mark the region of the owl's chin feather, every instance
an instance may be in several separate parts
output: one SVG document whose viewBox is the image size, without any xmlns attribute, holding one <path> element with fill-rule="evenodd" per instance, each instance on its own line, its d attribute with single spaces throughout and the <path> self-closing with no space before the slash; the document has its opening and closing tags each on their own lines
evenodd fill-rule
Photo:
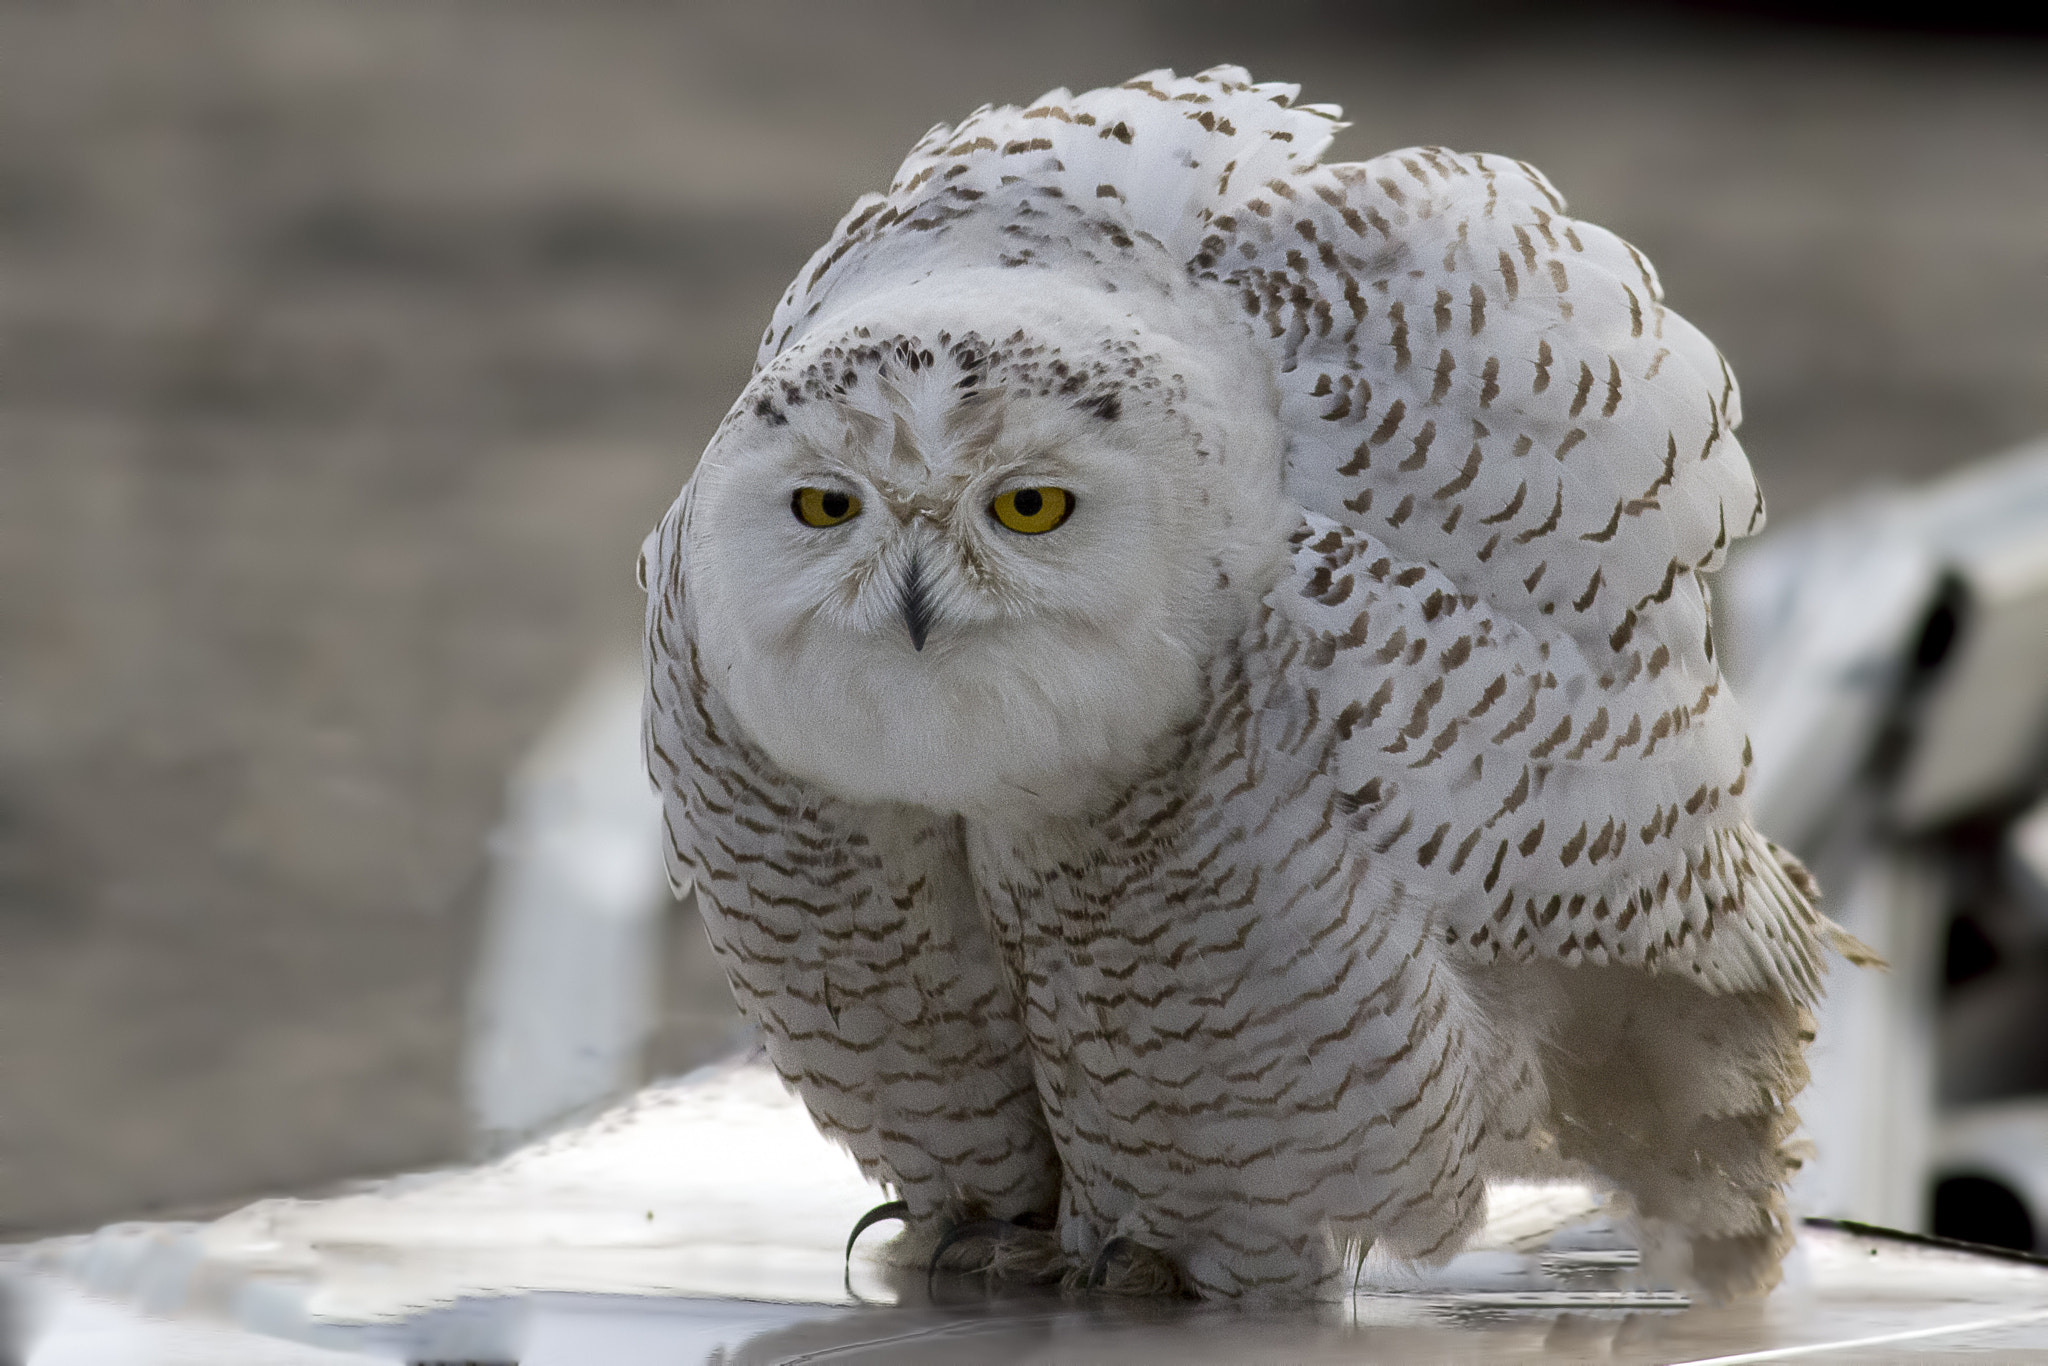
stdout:
<svg viewBox="0 0 2048 1366">
<path fill-rule="evenodd" d="M 1161 631 L 1108 648 L 1049 625 L 1011 625 L 961 641 L 937 633 L 918 651 L 901 630 L 872 638 L 825 630 L 798 645 L 793 663 L 750 658 L 746 644 L 724 675 L 729 703 L 752 741 L 786 771 L 852 802 L 905 804 L 972 817 L 1026 809 L 1046 814 L 1077 815 L 1109 800 L 1154 761 L 1159 747 L 1199 704 L 1202 660 L 1194 644 Z M 1029 670 L 1014 667 L 1018 658 L 1033 661 Z"/>
</svg>

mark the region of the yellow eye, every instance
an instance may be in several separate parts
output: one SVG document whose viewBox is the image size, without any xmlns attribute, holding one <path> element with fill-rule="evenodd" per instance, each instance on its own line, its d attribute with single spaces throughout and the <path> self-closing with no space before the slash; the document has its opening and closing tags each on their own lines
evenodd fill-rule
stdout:
<svg viewBox="0 0 2048 1366">
<path fill-rule="evenodd" d="M 796 517 L 806 525 L 816 528 L 837 526 L 852 519 L 862 511 L 862 504 L 857 497 L 842 491 L 808 487 L 798 489 L 792 499 L 792 509 Z"/>
<path fill-rule="evenodd" d="M 999 495 L 990 505 L 990 512 L 999 523 L 1009 530 L 1023 534 L 1034 535 L 1051 531 L 1063 523 L 1071 513 L 1075 502 L 1073 495 L 1066 490 L 1049 487 L 1038 487 L 1015 490 Z"/>
</svg>

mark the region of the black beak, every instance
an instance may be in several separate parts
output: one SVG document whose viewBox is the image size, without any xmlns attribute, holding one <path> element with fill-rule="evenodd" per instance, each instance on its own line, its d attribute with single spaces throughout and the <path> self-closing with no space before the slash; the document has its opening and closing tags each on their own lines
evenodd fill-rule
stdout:
<svg viewBox="0 0 2048 1366">
<path fill-rule="evenodd" d="M 921 562 L 914 554 L 908 564 L 903 580 L 901 610 L 903 619 L 909 631 L 914 647 L 921 652 L 924 647 L 932 619 L 931 607 L 922 578 Z"/>
</svg>

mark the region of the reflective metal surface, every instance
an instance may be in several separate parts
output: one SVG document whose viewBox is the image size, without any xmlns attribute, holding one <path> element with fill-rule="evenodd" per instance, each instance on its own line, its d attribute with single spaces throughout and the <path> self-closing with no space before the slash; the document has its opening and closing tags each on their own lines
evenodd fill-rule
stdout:
<svg viewBox="0 0 2048 1366">
<path fill-rule="evenodd" d="M 211 1366 L 463 1361 L 547 1366 L 802 1362 L 1426 1362 L 1463 1360 L 1667 1362 L 1782 1360 L 2048 1359 L 2048 1266 L 1829 1227 L 1806 1228 L 1780 1291 L 1760 1303 L 1702 1306 L 1643 1279 L 1634 1250 L 1586 1187 L 1498 1187 L 1480 1244 L 1441 1268 L 1411 1268 L 1369 1257 L 1356 1293 L 1338 1304 L 1264 1309 L 1111 1301 L 1046 1291 L 992 1293 L 971 1278 L 928 1279 L 877 1260 L 885 1229 L 868 1234 L 849 1269 L 840 1260 L 846 1230 L 878 1197 L 760 1063 L 738 1060 L 653 1089 L 595 1121 L 481 1167 L 415 1177 L 327 1201 L 267 1201 L 208 1225 L 132 1224 L 11 1250 L 1 1265 L 14 1290 L 19 1351 L 33 1366 Z"/>
</svg>

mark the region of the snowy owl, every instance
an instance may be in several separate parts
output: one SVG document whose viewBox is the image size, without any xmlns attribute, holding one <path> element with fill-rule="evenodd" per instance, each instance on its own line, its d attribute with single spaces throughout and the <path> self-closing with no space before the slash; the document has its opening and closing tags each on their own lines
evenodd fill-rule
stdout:
<svg viewBox="0 0 2048 1366">
<path fill-rule="evenodd" d="M 1323 165 L 1340 111 L 1226 67 L 981 111 L 923 137 L 884 194 L 861 198 L 781 299 L 748 383 L 641 556 L 648 598 L 646 760 L 665 805 L 671 879 L 691 884 L 737 1000 L 820 1126 L 902 1199 L 895 1256 L 1217 1298 L 1325 1294 L 1363 1248 L 1440 1261 L 1480 1226 L 1488 1179 L 1579 1173 L 1611 1186 L 1670 1265 L 1715 1294 L 1767 1287 L 1790 1238 L 1781 1187 L 1825 949 L 1848 942 L 1818 913 L 1811 881 L 1749 821 L 1745 727 L 1716 667 L 1703 577 L 1764 512 L 1735 432 L 1738 391 L 1716 348 L 1668 307 L 1650 263 L 1615 235 L 1569 217 L 1556 190 L 1523 162 L 1427 147 Z"/>
</svg>

